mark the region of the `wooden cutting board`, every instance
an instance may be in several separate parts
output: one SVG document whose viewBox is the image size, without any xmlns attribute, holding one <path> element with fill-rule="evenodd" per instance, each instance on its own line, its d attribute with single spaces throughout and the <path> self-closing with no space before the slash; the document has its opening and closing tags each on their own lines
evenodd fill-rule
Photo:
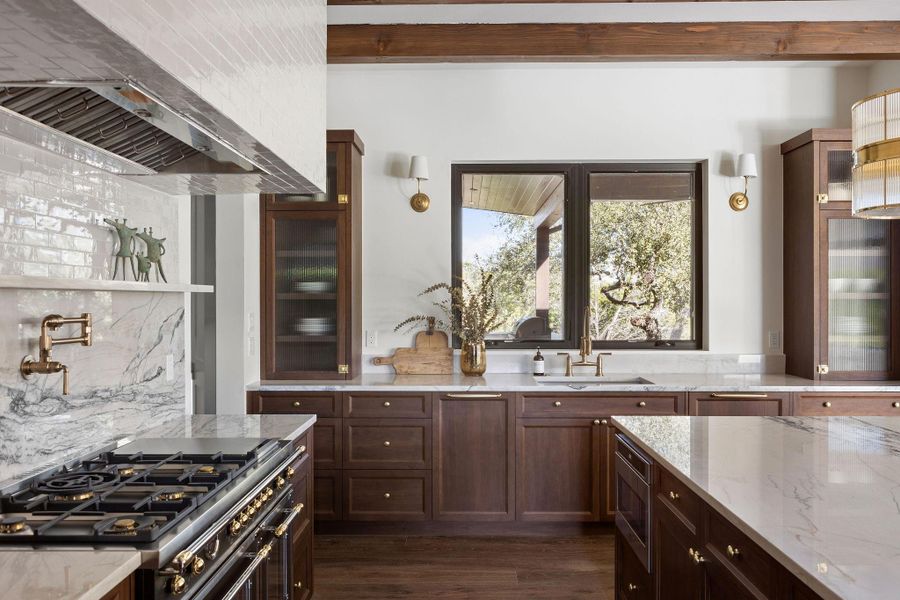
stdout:
<svg viewBox="0 0 900 600">
<path fill-rule="evenodd" d="M 392 365 L 397 375 L 438 375 L 453 374 L 453 353 L 446 333 L 439 331 L 421 331 L 416 334 L 414 348 L 397 348 L 392 356 L 385 357 L 377 357 L 372 360 L 374 365 Z"/>
</svg>

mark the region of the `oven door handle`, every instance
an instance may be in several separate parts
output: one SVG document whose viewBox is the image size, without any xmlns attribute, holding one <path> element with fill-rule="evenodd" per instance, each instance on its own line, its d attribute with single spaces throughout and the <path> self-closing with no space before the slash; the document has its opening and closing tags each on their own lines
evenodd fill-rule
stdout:
<svg viewBox="0 0 900 600">
<path fill-rule="evenodd" d="M 272 543 L 270 542 L 261 547 L 254 557 L 252 561 L 237 580 L 222 598 L 222 600 L 231 600 L 237 596 L 250 578 L 251 578 L 258 568 L 268 557 L 272 549 Z"/>
<path fill-rule="evenodd" d="M 287 511 L 289 513 L 287 518 L 279 525 L 274 528 L 274 535 L 279 538 L 285 535 L 294 519 L 301 513 L 304 508 L 304 503 L 297 503 L 292 508 Z"/>
</svg>

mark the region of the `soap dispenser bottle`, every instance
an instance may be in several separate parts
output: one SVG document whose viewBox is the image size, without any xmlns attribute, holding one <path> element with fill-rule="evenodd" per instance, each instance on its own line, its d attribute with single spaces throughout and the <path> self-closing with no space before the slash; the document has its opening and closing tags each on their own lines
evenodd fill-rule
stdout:
<svg viewBox="0 0 900 600">
<path fill-rule="evenodd" d="M 539 346 L 536 353 L 533 358 L 533 376 L 543 376 L 545 373 L 545 363 L 543 355 L 542 355 Z"/>
</svg>

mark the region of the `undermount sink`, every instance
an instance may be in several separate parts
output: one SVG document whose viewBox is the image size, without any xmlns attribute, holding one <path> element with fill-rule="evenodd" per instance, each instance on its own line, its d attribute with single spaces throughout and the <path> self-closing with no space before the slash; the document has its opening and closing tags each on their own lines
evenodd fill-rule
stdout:
<svg viewBox="0 0 900 600">
<path fill-rule="evenodd" d="M 595 376 L 542 376 L 533 378 L 538 385 L 567 385 L 574 388 L 581 389 L 591 386 L 626 385 L 652 385 L 653 382 L 643 377 Z"/>
</svg>

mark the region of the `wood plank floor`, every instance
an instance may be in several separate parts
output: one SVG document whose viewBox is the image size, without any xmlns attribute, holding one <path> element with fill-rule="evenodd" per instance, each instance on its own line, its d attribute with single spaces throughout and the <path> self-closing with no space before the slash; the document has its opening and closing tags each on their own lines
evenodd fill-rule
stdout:
<svg viewBox="0 0 900 600">
<path fill-rule="evenodd" d="M 477 537 L 338 535 L 317 535 L 315 542 L 315 600 L 429 599 L 458 600 L 580 599 L 613 600 L 614 548 L 612 532 L 574 537 Z"/>
</svg>

